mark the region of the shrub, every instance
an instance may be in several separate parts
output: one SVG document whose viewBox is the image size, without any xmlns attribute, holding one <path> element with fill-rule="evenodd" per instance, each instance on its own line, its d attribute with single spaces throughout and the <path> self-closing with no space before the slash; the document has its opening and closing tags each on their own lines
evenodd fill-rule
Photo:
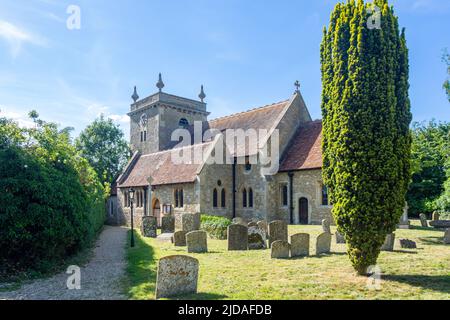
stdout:
<svg viewBox="0 0 450 320">
<path fill-rule="evenodd" d="M 227 239 L 227 227 L 233 223 L 230 219 L 223 217 L 207 215 L 201 214 L 201 229 L 207 232 L 213 238 L 222 240 Z"/>
</svg>

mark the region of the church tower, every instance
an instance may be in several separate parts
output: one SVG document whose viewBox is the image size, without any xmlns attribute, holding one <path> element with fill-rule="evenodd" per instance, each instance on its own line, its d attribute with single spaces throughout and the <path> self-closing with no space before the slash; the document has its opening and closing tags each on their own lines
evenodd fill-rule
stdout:
<svg viewBox="0 0 450 320">
<path fill-rule="evenodd" d="M 146 98 L 140 100 L 135 87 L 132 98 L 134 102 L 128 115 L 130 118 L 130 141 L 133 152 L 139 150 L 141 154 L 149 154 L 164 150 L 172 146 L 174 142 L 171 139 L 172 132 L 177 129 L 190 126 L 196 121 L 206 121 L 209 114 L 206 110 L 206 103 L 203 101 L 206 96 L 203 91 L 203 85 L 199 96 L 202 101 L 198 101 L 180 97 L 162 92 L 164 84 L 160 73 L 159 80 L 156 85 L 159 90 L 158 92 Z"/>
</svg>

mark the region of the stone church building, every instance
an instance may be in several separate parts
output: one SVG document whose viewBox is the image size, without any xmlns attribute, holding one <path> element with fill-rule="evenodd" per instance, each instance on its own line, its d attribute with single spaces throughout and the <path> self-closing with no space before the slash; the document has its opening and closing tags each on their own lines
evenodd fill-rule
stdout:
<svg viewBox="0 0 450 320">
<path fill-rule="evenodd" d="M 134 224 L 139 227 L 142 216 L 152 215 L 160 219 L 164 214 L 196 213 L 223 216 L 230 218 L 241 217 L 247 220 L 283 220 L 291 224 L 320 224 L 324 217 L 332 220 L 326 187 L 322 184 L 321 171 L 322 164 L 321 145 L 322 122 L 312 120 L 298 87 L 294 94 L 287 100 L 209 121 L 203 86 L 199 96 L 201 101 L 188 99 L 163 92 L 164 84 L 161 78 L 157 84 L 159 92 L 140 100 L 135 90 L 130 111 L 130 142 L 134 153 L 131 160 L 116 181 L 115 188 L 116 204 L 114 212 L 110 210 L 108 220 L 118 224 L 129 224 L 131 205 L 128 192 L 132 187 L 135 191 L 134 210 Z M 258 137 L 258 144 L 273 145 L 274 141 L 274 131 L 278 132 L 279 156 L 276 173 L 270 174 L 264 173 L 261 154 L 246 145 L 233 144 L 236 150 L 228 150 L 225 132 L 230 129 L 257 130 L 263 129 L 268 133 L 262 138 Z M 201 124 L 201 135 L 208 131 L 215 133 L 207 137 L 190 141 L 189 145 L 179 146 L 179 141 L 173 142 L 172 134 L 176 128 L 195 133 L 195 123 Z M 203 157 L 198 161 L 179 163 L 172 158 L 174 154 L 190 154 L 199 150 Z M 210 160 L 217 156 L 216 147 L 221 144 L 232 161 L 221 164 Z"/>
</svg>

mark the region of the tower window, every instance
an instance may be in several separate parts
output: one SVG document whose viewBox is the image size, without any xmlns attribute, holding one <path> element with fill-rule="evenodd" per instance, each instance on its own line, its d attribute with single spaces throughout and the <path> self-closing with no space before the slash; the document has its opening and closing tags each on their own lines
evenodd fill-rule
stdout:
<svg viewBox="0 0 450 320">
<path fill-rule="evenodd" d="M 253 192 L 252 188 L 249 188 L 248 195 L 248 206 L 251 208 L 253 208 Z"/>
<path fill-rule="evenodd" d="M 244 188 L 242 192 L 242 196 L 243 206 L 245 209 L 247 206 L 247 190 Z"/>
<path fill-rule="evenodd" d="M 245 159 L 245 171 L 251 171 L 252 167 L 252 165 L 251 165 L 249 156 L 246 156 Z"/>
<path fill-rule="evenodd" d="M 179 127 L 182 128 L 187 128 L 189 125 L 189 123 L 187 119 L 183 118 L 181 119 L 180 119 L 179 123 Z"/>
<path fill-rule="evenodd" d="M 226 193 L 225 189 L 222 189 L 221 194 L 221 207 L 224 208 L 226 207 Z"/>
<path fill-rule="evenodd" d="M 218 207 L 218 193 L 217 189 L 214 189 L 213 192 L 213 207 L 216 208 Z"/>
</svg>

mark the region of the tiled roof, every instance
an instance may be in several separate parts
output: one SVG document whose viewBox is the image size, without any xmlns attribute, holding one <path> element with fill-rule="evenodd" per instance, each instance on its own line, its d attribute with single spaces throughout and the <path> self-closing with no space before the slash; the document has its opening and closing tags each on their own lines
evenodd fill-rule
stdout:
<svg viewBox="0 0 450 320">
<path fill-rule="evenodd" d="M 322 121 L 314 121 L 301 125 L 300 127 L 294 136 L 282 161 L 280 167 L 280 171 L 292 171 L 299 170 L 318 169 L 322 168 Z"/>
<path fill-rule="evenodd" d="M 202 163 L 195 163 L 193 158 L 194 152 L 194 148 L 201 148 L 204 150 L 211 145 L 211 142 L 207 143 L 164 151 L 146 155 L 141 155 L 130 170 L 128 175 L 119 186 L 120 188 L 149 186 L 148 177 L 152 177 L 152 185 L 174 184 L 181 183 L 187 183 L 194 182 L 198 172 L 202 165 Z M 178 152 L 176 151 L 191 152 L 192 157 L 188 163 L 177 163 L 176 159 L 172 157 L 172 152 Z"/>
</svg>

